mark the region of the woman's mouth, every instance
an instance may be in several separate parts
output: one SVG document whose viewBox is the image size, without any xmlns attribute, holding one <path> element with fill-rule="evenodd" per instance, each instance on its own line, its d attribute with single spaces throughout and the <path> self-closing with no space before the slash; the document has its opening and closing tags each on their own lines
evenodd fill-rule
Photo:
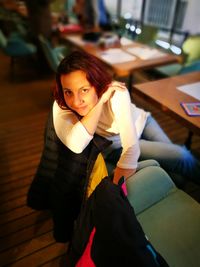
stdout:
<svg viewBox="0 0 200 267">
<path fill-rule="evenodd" d="M 86 111 L 87 110 L 87 106 L 83 106 L 85 107 L 77 107 L 73 109 L 78 113 L 82 113 Z"/>
</svg>

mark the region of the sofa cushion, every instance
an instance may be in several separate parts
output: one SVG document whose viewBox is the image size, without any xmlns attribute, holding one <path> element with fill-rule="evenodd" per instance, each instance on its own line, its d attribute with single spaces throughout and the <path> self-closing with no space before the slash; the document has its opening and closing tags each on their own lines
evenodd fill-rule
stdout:
<svg viewBox="0 0 200 267">
<path fill-rule="evenodd" d="M 158 162 L 157 161 L 152 159 L 147 159 L 149 160 L 143 160 L 138 162 L 137 170 L 135 171 L 139 171 L 141 169 L 151 166 L 160 166 Z M 115 165 L 113 163 L 106 161 L 105 161 L 108 173 L 108 175 L 112 175 L 115 168 Z"/>
<path fill-rule="evenodd" d="M 163 199 L 169 194 L 177 190 L 176 186 L 166 172 L 158 166 L 150 166 L 145 168 L 141 169 L 135 174 L 126 180 L 128 194 L 128 198 L 131 204 L 134 208 L 136 215 Z"/>
<path fill-rule="evenodd" d="M 170 266 L 179 267 L 197 267 L 200 262 L 200 205 L 188 195 L 181 190 L 177 189 L 169 194 L 162 200 L 157 203 L 137 216 L 143 228 L 143 229 L 150 241 L 154 246 L 164 257 Z"/>
<path fill-rule="evenodd" d="M 197 61 L 196 61 L 190 64 L 191 65 L 184 66 L 181 70 L 179 74 L 184 74 L 196 71 L 200 71 L 200 60 L 199 60 Z"/>
<path fill-rule="evenodd" d="M 170 64 L 165 66 L 157 67 L 156 70 L 157 72 L 163 76 L 169 77 L 167 76 L 172 76 L 179 75 L 177 74 L 181 71 L 182 67 L 182 64 L 176 63 L 172 64 Z"/>
</svg>

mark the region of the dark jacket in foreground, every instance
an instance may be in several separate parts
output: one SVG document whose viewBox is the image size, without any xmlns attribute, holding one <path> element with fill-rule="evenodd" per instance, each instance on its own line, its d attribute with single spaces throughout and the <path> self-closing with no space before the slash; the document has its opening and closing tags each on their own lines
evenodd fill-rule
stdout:
<svg viewBox="0 0 200 267">
<path fill-rule="evenodd" d="M 161 255 L 155 250 L 149 241 L 148 241 L 142 228 L 136 217 L 133 207 L 131 206 L 120 185 L 116 185 L 108 178 L 104 178 L 96 188 L 86 202 L 77 221 L 74 233 L 67 257 L 67 266 L 72 267 L 76 266 L 87 267 L 91 266 L 104 267 L 168 267 L 168 265 Z M 92 242 L 88 243 L 89 237 L 91 242 L 91 233 L 95 230 Z M 88 249 L 88 244 L 90 248 Z M 94 264 L 89 264 L 91 262 Z"/>
<path fill-rule="evenodd" d="M 48 118 L 45 130 L 44 147 L 39 166 L 29 190 L 27 198 L 27 204 L 32 208 L 38 210 L 51 209 L 54 225 L 54 237 L 57 242 L 66 242 L 70 240 L 73 229 L 73 224 L 79 213 L 85 190 L 87 182 L 98 154 L 110 144 L 110 142 L 100 136 L 96 135 L 82 153 L 78 154 L 74 153 L 70 150 L 60 141 L 55 132 L 53 121 L 52 111 L 51 111 Z"/>
</svg>

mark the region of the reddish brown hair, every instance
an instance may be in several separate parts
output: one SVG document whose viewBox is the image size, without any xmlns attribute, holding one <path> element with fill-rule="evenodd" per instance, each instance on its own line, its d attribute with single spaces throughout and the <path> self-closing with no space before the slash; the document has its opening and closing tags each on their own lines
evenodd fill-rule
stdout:
<svg viewBox="0 0 200 267">
<path fill-rule="evenodd" d="M 54 97 L 58 104 L 61 108 L 67 108 L 67 106 L 65 102 L 64 97 L 61 81 L 61 76 L 67 74 L 68 74 L 74 71 L 81 70 L 85 72 L 86 74 L 87 79 L 91 85 L 95 87 L 98 97 L 99 97 L 107 90 L 108 86 L 111 82 L 112 81 L 112 77 L 108 71 L 106 70 L 106 66 L 96 57 L 92 55 L 85 52 L 79 51 L 74 51 L 68 56 L 63 59 L 59 65 L 57 69 L 56 76 L 56 86 L 54 89 Z"/>
</svg>

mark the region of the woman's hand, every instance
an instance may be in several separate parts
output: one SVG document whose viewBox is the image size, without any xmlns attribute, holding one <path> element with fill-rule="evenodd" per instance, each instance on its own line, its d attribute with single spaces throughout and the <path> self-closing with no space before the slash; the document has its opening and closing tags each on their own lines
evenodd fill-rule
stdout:
<svg viewBox="0 0 200 267">
<path fill-rule="evenodd" d="M 118 182 L 123 175 L 125 179 L 126 179 L 132 175 L 136 172 L 136 169 L 125 169 L 117 167 L 116 167 L 114 171 L 114 174 L 113 183 L 118 184 Z"/>
<path fill-rule="evenodd" d="M 114 81 L 109 85 L 109 86 L 107 90 L 103 93 L 100 99 L 100 100 L 102 103 L 106 103 L 110 98 L 113 94 L 114 92 L 118 90 L 121 91 L 127 90 L 126 85 L 125 87 L 125 83 Z"/>
<path fill-rule="evenodd" d="M 102 110 L 103 107 L 105 102 L 107 102 L 109 98 L 110 98 L 114 91 L 119 90 L 126 90 L 125 84 L 124 83 L 116 82 L 112 82 L 109 86 L 107 91 L 102 95 L 95 106 L 84 116 L 80 120 L 83 125 L 89 134 L 92 135 L 95 133 Z"/>
</svg>

